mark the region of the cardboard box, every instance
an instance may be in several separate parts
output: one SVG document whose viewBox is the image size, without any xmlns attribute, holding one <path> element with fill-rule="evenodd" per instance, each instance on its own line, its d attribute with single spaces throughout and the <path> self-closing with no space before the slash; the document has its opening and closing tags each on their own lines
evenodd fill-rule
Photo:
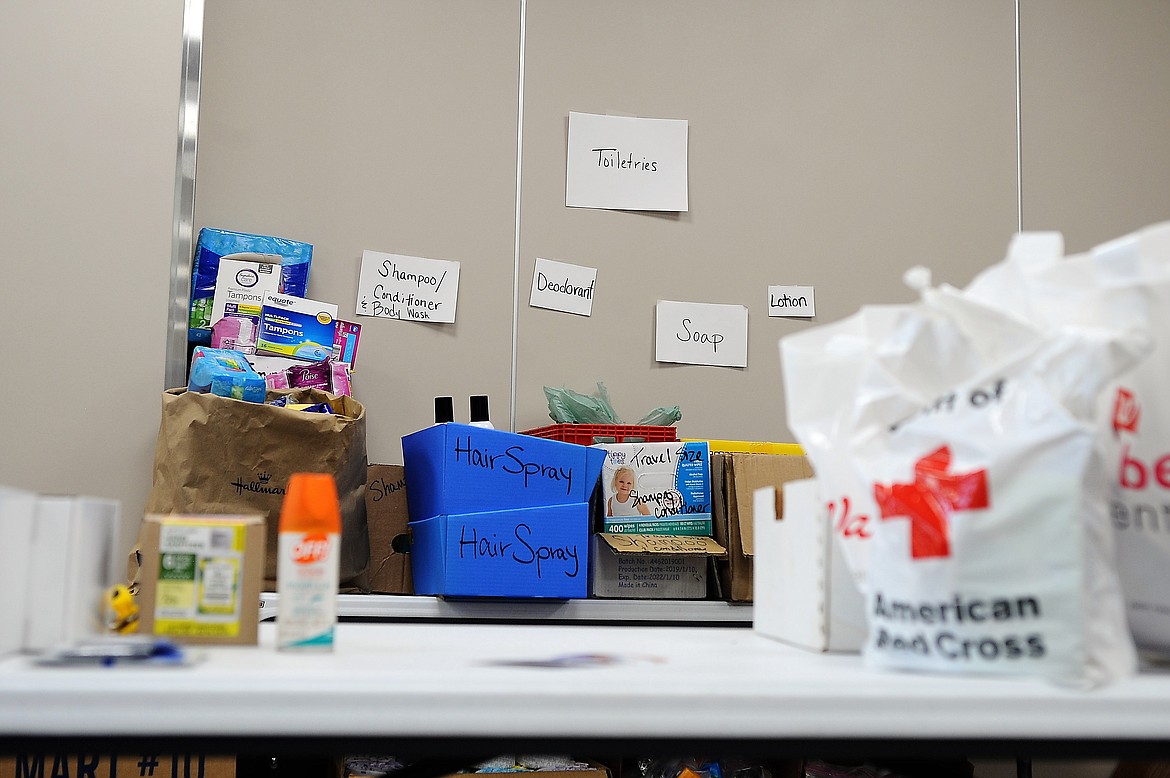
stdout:
<svg viewBox="0 0 1170 778">
<path fill-rule="evenodd" d="M 707 439 L 711 454 L 734 452 L 788 455 L 804 455 L 803 447 L 796 443 L 782 443 L 759 441 L 750 441 L 715 439 Z M 682 440 L 694 440 L 689 437 Z"/>
<path fill-rule="evenodd" d="M 651 534 L 711 536 L 712 520 L 709 449 L 706 441 L 685 442 L 607 443 L 594 446 L 606 453 L 601 478 L 605 532 L 620 534 Z"/>
<path fill-rule="evenodd" d="M 442 515 L 454 515 L 563 504 L 586 504 L 600 473 L 604 452 L 584 446 L 456 423 L 444 423 L 402 437 L 402 442 L 411 521 L 419 521 Z"/>
<path fill-rule="evenodd" d="M 116 778 L 120 776 L 141 776 L 145 778 L 234 778 L 236 771 L 236 758 L 232 756 L 209 755 L 201 753 L 180 753 L 141 755 L 125 753 L 95 753 L 88 749 L 74 753 L 39 750 L 23 750 L 18 746 L 14 755 L 0 755 L 0 778 Z"/>
<path fill-rule="evenodd" d="M 726 559 L 715 562 L 723 597 L 731 602 L 751 602 L 753 598 L 753 559 L 755 552 L 753 512 L 753 494 L 756 489 L 766 486 L 781 487 L 785 482 L 813 477 L 812 466 L 804 455 L 756 453 L 720 453 L 712 455 L 712 489 L 714 496 L 714 538 L 728 548 Z"/>
<path fill-rule="evenodd" d="M 405 470 L 402 465 L 371 464 L 367 469 L 367 482 L 365 498 L 370 549 L 369 586 L 372 593 L 413 594 L 410 548 L 410 535 Z"/>
<path fill-rule="evenodd" d="M 755 600 L 753 608 L 753 628 L 759 634 L 814 651 L 857 652 L 867 636 L 864 600 L 846 564 L 814 478 L 785 483 L 781 492 L 771 486 L 758 489 L 754 494 L 755 564 Z"/>
<path fill-rule="evenodd" d="M 584 598 L 588 594 L 589 506 L 583 503 L 434 516 L 410 523 L 412 537 L 411 558 L 415 593 L 422 594 L 475 597 L 550 598 Z M 414 488 L 408 485 L 413 500 Z"/>
<path fill-rule="evenodd" d="M 594 597 L 609 598 L 652 599 L 703 599 L 707 593 L 707 573 L 710 557 L 725 554 L 725 549 L 709 537 L 693 536 L 642 535 L 599 533 L 594 536 L 591 590 Z"/>
<path fill-rule="evenodd" d="M 171 638 L 183 643 L 228 644 L 258 644 L 258 609 L 266 549 L 265 522 L 262 515 L 215 516 L 147 514 L 140 535 L 141 559 L 139 600 L 141 633 Z"/>
</svg>

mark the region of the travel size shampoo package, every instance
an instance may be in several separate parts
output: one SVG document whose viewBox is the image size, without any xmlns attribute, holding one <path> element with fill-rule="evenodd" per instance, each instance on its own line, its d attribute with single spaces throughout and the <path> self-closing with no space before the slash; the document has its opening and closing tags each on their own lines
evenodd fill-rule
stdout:
<svg viewBox="0 0 1170 778">
<path fill-rule="evenodd" d="M 607 451 L 602 473 L 604 532 L 617 534 L 712 535 L 712 521 L 709 445 L 705 441 L 607 444 L 594 446 Z"/>
</svg>

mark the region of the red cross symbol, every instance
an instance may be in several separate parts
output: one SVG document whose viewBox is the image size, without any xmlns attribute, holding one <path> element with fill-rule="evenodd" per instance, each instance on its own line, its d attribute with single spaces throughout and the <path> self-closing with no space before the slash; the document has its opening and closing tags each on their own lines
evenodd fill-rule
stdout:
<svg viewBox="0 0 1170 778">
<path fill-rule="evenodd" d="M 915 463 L 913 483 L 874 484 L 874 495 L 883 520 L 891 518 L 909 518 L 911 525 L 911 558 L 946 557 L 950 555 L 947 521 L 952 512 L 990 507 L 989 502 L 986 469 L 963 474 L 948 474 L 951 462 L 951 452 L 948 446 L 943 446 Z"/>
</svg>

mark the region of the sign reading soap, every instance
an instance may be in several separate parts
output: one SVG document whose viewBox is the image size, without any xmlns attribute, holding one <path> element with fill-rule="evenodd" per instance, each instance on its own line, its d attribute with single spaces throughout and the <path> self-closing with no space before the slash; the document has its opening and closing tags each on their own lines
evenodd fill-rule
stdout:
<svg viewBox="0 0 1170 778">
<path fill-rule="evenodd" d="M 712 513 L 710 486 L 709 447 L 706 441 L 600 444 L 595 446 L 607 452 L 601 475 L 604 501 L 604 530 L 609 533 L 626 534 L 711 535 Z"/>
</svg>

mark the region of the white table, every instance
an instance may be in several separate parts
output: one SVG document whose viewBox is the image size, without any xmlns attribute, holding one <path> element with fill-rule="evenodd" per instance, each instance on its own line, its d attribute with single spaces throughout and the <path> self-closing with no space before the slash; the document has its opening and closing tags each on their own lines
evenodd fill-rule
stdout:
<svg viewBox="0 0 1170 778">
<path fill-rule="evenodd" d="M 329 654 L 278 653 L 273 648 L 275 625 L 262 623 L 260 647 L 210 647 L 204 661 L 187 668 L 42 668 L 23 656 L 0 660 L 0 752 L 34 740 L 43 745 L 112 739 L 236 753 L 288 747 L 338 753 L 401 753 L 405 750 L 480 753 L 571 751 L 628 755 L 666 748 L 687 753 L 753 753 L 786 756 L 855 750 L 866 754 L 1097 757 L 1170 755 L 1170 673 L 1154 670 L 1090 693 L 1062 689 L 1037 680 L 956 678 L 866 671 L 857 656 L 814 654 L 773 642 L 745 628 L 345 623 L 339 624 L 336 650 Z M 595 654 L 613 661 L 558 668 L 510 664 L 574 654 Z"/>
<path fill-rule="evenodd" d="M 419 595 L 339 594 L 337 600 L 339 617 L 344 619 L 454 621 L 462 623 L 492 621 L 551 623 L 562 622 L 628 624 L 632 623 L 694 625 L 752 626 L 753 609 L 751 604 L 735 604 L 713 600 L 597 599 L 541 600 L 514 600 L 487 598 L 460 599 Z M 280 595 L 274 592 L 265 592 L 260 595 L 260 620 L 274 619 L 278 613 Z"/>
</svg>

